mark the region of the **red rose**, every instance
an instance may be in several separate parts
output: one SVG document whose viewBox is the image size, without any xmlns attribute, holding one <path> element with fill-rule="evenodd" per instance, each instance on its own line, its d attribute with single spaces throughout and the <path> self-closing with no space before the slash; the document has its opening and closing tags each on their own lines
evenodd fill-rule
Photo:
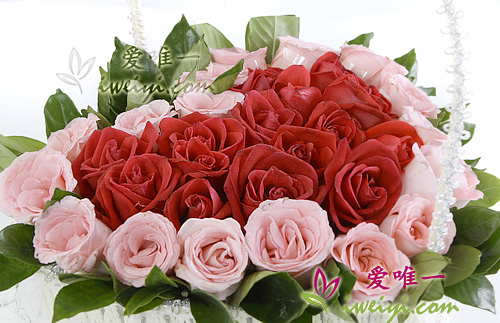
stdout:
<svg viewBox="0 0 500 323">
<path fill-rule="evenodd" d="M 414 143 L 418 143 L 419 147 L 423 145 L 423 141 L 418 135 L 414 127 L 406 122 L 395 120 L 379 124 L 367 130 L 366 133 L 367 139 L 375 139 L 381 142 L 393 150 L 398 157 L 401 167 L 404 168 L 412 160 L 414 156 L 412 148 Z"/>
<path fill-rule="evenodd" d="M 282 88 L 290 85 L 300 87 L 310 87 L 310 75 L 308 70 L 304 66 L 300 65 L 291 65 L 280 73 L 275 81 L 273 88 L 278 94 Z"/>
<path fill-rule="evenodd" d="M 306 87 L 294 86 L 290 84 L 287 86 L 282 88 L 279 92 L 281 100 L 286 108 L 292 109 L 300 113 L 304 121 L 308 120 L 310 115 L 313 110 L 322 99 L 322 95 L 320 90 L 314 87 Z"/>
<path fill-rule="evenodd" d="M 325 202 L 325 208 L 329 211 L 332 222 L 338 230 L 345 232 L 360 223 L 365 222 L 380 224 L 388 214 L 400 196 L 402 187 L 400 166 L 396 154 L 388 147 L 376 140 L 368 140 L 351 151 L 346 140 L 342 140 L 338 146 L 335 157 L 325 171 L 325 178 L 329 196 Z"/>
<path fill-rule="evenodd" d="M 164 212 L 165 216 L 171 220 L 175 227 L 179 230 L 182 223 L 191 218 L 213 218 L 222 219 L 232 215 L 231 208 L 228 202 L 224 203 L 215 189 L 210 185 L 209 181 L 202 179 L 192 179 L 174 192 L 166 202 Z"/>
<path fill-rule="evenodd" d="M 277 148 L 286 152 L 308 163 L 317 171 L 318 175 L 321 179 L 325 168 L 330 163 L 334 156 L 336 150 L 337 138 L 335 134 L 314 129 L 294 126 L 281 126 L 269 144 Z"/>
<path fill-rule="evenodd" d="M 98 218 L 114 230 L 133 215 L 139 212 L 152 211 L 156 213 L 162 213 L 164 206 L 166 200 L 174 190 L 181 175 L 180 170 L 171 165 L 166 157 L 153 154 L 144 154 L 130 157 L 128 160 L 118 162 L 113 165 L 98 179 L 95 197 L 92 201 L 96 206 Z"/>
<path fill-rule="evenodd" d="M 359 121 L 363 129 L 367 129 L 379 123 L 392 120 L 390 115 L 391 109 L 391 105 L 389 101 L 379 93 L 377 89 L 373 87 L 368 87 L 363 81 L 353 74 L 347 74 L 334 81 L 324 90 L 323 101 L 335 101 L 342 109 L 347 111 Z"/>
<path fill-rule="evenodd" d="M 218 177 L 222 176 L 227 172 L 229 165 L 237 151 L 243 149 L 245 144 L 245 128 L 237 120 L 225 118 L 213 118 L 197 113 L 192 113 L 180 119 L 172 118 L 166 118 L 161 121 L 160 126 L 161 135 L 158 139 L 159 154 L 170 158 L 173 163 L 180 167 L 184 174 L 193 177 Z"/>
<path fill-rule="evenodd" d="M 341 104 L 340 108 L 348 113 L 358 121 L 364 131 L 378 124 L 392 120 L 391 116 L 371 106 L 361 103 L 357 102 L 355 103 L 351 103 Z"/>
<path fill-rule="evenodd" d="M 341 109 L 339 105 L 331 101 L 323 101 L 318 104 L 312 112 L 307 122 L 304 127 L 316 129 L 323 131 L 334 133 L 339 139 L 346 138 L 352 149 L 365 141 L 365 134 L 361 127 L 361 126 L 357 119 L 352 116 L 346 111 Z"/>
<path fill-rule="evenodd" d="M 251 91 L 245 95 L 245 99 L 243 104 L 238 103 L 231 111 L 232 115 L 246 127 L 246 147 L 260 143 L 268 143 L 274 135 L 279 126 L 284 125 L 302 125 L 303 119 L 299 112 L 285 107 L 274 90 L 268 90 L 260 92 Z"/>
<path fill-rule="evenodd" d="M 241 86 L 230 88 L 232 90 L 245 93 L 252 90 L 261 91 L 272 89 L 278 75 L 283 71 L 281 68 L 268 68 L 264 70 L 258 69 L 253 70 L 249 69 L 249 74 L 247 79 Z"/>
<path fill-rule="evenodd" d="M 72 164 L 73 175 L 78 182 L 78 191 L 82 197 L 91 199 L 94 197 L 97 183 L 102 174 L 115 164 L 127 160 L 132 156 L 152 152 L 155 142 L 158 137 L 158 133 L 154 128 L 151 123 L 148 123 L 140 140 L 135 135 L 131 135 L 120 130 L 109 127 L 102 130 L 97 130 L 93 132 L 80 155 L 76 158 Z"/>
<path fill-rule="evenodd" d="M 319 58 L 317 60 L 313 65 L 310 72 L 311 78 L 311 85 L 319 89 L 323 92 L 328 86 L 332 82 L 345 74 L 351 73 L 350 71 L 346 70 L 340 62 L 339 63 L 338 55 L 332 52 L 327 52 Z"/>
<path fill-rule="evenodd" d="M 224 190 L 231 206 L 234 218 L 243 226 L 252 212 L 258 207 L 260 203 L 268 199 L 273 200 L 286 197 L 293 199 L 302 199 L 313 200 L 319 203 L 323 201 L 326 193 L 325 186 L 319 186 L 317 173 L 311 165 L 270 145 L 258 144 L 238 152 L 231 166 L 224 186 Z"/>
</svg>

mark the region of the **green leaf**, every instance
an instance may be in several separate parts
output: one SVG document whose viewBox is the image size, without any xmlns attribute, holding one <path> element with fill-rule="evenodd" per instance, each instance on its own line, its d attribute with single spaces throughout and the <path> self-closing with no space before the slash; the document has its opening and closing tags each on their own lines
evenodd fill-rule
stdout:
<svg viewBox="0 0 500 323">
<path fill-rule="evenodd" d="M 54 306 L 54 312 L 52 322 L 56 322 L 62 319 L 72 317 L 78 313 L 85 312 L 101 308 L 112 304 L 115 300 L 115 294 L 111 283 L 97 280 L 87 280 L 85 281 L 77 282 L 62 288 L 58 293 L 55 299 Z"/>
<path fill-rule="evenodd" d="M 55 188 L 54 194 L 50 200 L 46 202 L 44 209 L 44 211 L 48 209 L 47 208 L 53 205 L 57 202 L 60 202 L 63 198 L 67 196 L 71 196 L 75 197 L 79 199 L 82 199 L 82 197 L 76 193 L 59 189 L 60 188 Z"/>
<path fill-rule="evenodd" d="M 313 321 L 313 316 L 307 312 L 305 311 L 301 316 L 293 320 L 291 323 L 312 323 Z"/>
<path fill-rule="evenodd" d="M 112 82 L 109 73 L 101 67 L 99 69 L 101 77 L 101 81 L 99 85 L 98 92 L 98 112 L 113 124 L 115 119 L 117 115 L 123 112 L 121 107 L 123 103 L 123 93 L 120 92 L 126 91 L 126 81 L 117 82 L 117 81 Z M 110 66 L 108 62 L 108 71 Z"/>
<path fill-rule="evenodd" d="M 44 108 L 45 122 L 47 139 L 51 133 L 64 128 L 71 121 L 76 118 L 81 116 L 80 112 L 76 108 L 72 100 L 64 93 L 59 89 L 57 89 L 55 94 L 50 96 Z"/>
<path fill-rule="evenodd" d="M 207 66 L 211 58 L 208 48 L 203 40 L 193 28 L 188 23 L 186 19 L 183 15 L 180 21 L 174 27 L 171 32 L 167 37 L 160 51 L 159 63 L 158 66 L 165 79 L 168 89 L 172 88 L 179 77 L 184 72 L 191 72 L 195 66 L 200 70 Z"/>
<path fill-rule="evenodd" d="M 203 36 L 208 47 L 211 48 L 217 49 L 234 47 L 232 43 L 215 27 L 207 23 L 203 23 L 190 26 L 199 34 L 200 38 Z"/>
<path fill-rule="evenodd" d="M 465 279 L 471 275 L 474 271 L 477 266 L 480 262 L 481 252 L 475 248 L 465 245 L 452 245 L 445 256 L 451 259 L 451 263 L 445 268 L 444 273 L 446 277 L 444 280 L 444 287 L 447 287 L 457 283 Z"/>
<path fill-rule="evenodd" d="M 453 244 L 462 244 L 476 247 L 482 244 L 490 237 L 500 224 L 500 212 L 489 209 L 479 206 L 469 206 L 453 212 L 454 220 L 457 232 Z"/>
<path fill-rule="evenodd" d="M 466 164 L 472 167 L 472 168 L 476 168 L 476 167 L 478 164 L 481 158 L 476 158 L 478 159 L 470 160 L 464 160 Z"/>
<path fill-rule="evenodd" d="M 8 149 L 17 156 L 19 156 L 25 152 L 30 152 L 37 151 L 43 148 L 46 144 L 31 138 L 20 136 L 4 136 L 0 135 L 0 144 Z"/>
<path fill-rule="evenodd" d="M 462 281 L 461 282 L 445 288 L 445 295 L 462 303 L 489 311 L 495 314 L 496 313 L 495 306 L 495 295 L 493 286 L 485 276 L 473 275 Z"/>
<path fill-rule="evenodd" d="M 414 269 L 417 273 L 417 276 L 420 277 L 432 276 L 437 274 L 441 272 L 450 262 L 450 260 L 439 254 L 432 252 L 423 252 L 416 255 L 411 259 L 411 264 Z"/>
<path fill-rule="evenodd" d="M 227 71 L 217 77 L 212 84 L 208 88 L 212 93 L 217 94 L 221 93 L 227 90 L 233 86 L 238 74 L 243 70 L 244 61 L 242 58 L 237 64 Z"/>
<path fill-rule="evenodd" d="M 483 198 L 478 200 L 469 202 L 466 206 L 480 206 L 488 208 L 496 204 L 500 199 L 500 179 L 495 176 L 484 171 L 478 170 L 474 170 L 480 182 L 475 188 L 479 190 L 484 194 Z"/>
<path fill-rule="evenodd" d="M 167 290 L 159 296 L 161 298 L 165 300 L 175 299 L 173 298 L 177 297 L 177 293 L 173 290 Z"/>
<path fill-rule="evenodd" d="M 20 261 L 16 259 L 6 257 L 0 254 L 0 291 L 4 291 L 21 282 L 27 278 L 31 276 L 39 270 L 40 266 L 36 266 L 25 263 Z"/>
<path fill-rule="evenodd" d="M 147 52 L 136 47 L 126 44 L 115 38 L 115 50 L 110 61 L 107 66 L 108 70 L 100 68 L 101 78 L 98 94 L 98 112 L 102 114 L 110 123 L 114 123 L 117 115 L 125 111 L 127 107 L 127 97 L 129 91 L 138 92 L 143 101 L 142 104 L 146 104 L 155 99 L 169 99 L 168 89 L 164 78 L 162 74 Z"/>
<path fill-rule="evenodd" d="M 498 227 L 495 232 L 491 235 L 487 241 L 477 247 L 482 253 L 480 260 L 480 264 L 476 267 L 475 274 L 495 274 L 498 270 L 498 265 L 500 262 L 500 227 Z"/>
<path fill-rule="evenodd" d="M 16 259 L 25 263 L 36 266 L 41 266 L 41 264 L 34 256 L 33 240 L 35 227 L 31 225 L 21 224 L 14 224 L 4 228 L 4 229 L 0 231 L 0 254 L 7 257 Z"/>
<path fill-rule="evenodd" d="M 235 306 L 239 306 L 240 304 L 250 291 L 256 283 L 265 278 L 273 275 L 277 273 L 270 271 L 258 271 L 246 277 L 241 285 L 236 292 L 236 293 L 231 296 L 230 303 Z"/>
<path fill-rule="evenodd" d="M 178 278 L 174 276 L 168 278 L 175 283 L 180 287 L 185 290 L 190 291 L 190 285 L 181 279 Z"/>
<path fill-rule="evenodd" d="M 251 18 L 247 25 L 245 38 L 246 48 L 249 51 L 255 51 L 261 48 L 267 47 L 266 57 L 266 61 L 269 65 L 278 49 L 279 43 L 278 36 L 292 36 L 298 39 L 299 35 L 300 19 L 293 15 L 285 15 L 283 16 L 267 16 Z"/>
<path fill-rule="evenodd" d="M 334 314 L 336 316 L 345 321 L 354 323 L 358 323 L 358 321 L 356 317 L 353 313 L 346 311 L 342 305 L 337 301 L 333 302 L 329 307 L 330 312 Z M 344 306 L 348 307 L 345 305 L 344 305 Z"/>
<path fill-rule="evenodd" d="M 148 305 L 152 302 L 157 305 L 157 301 L 155 299 L 159 298 L 161 294 L 168 290 L 172 288 L 171 286 L 167 286 L 163 286 L 155 287 L 147 287 L 137 290 L 126 304 L 125 308 L 124 315 L 130 315 L 139 313 L 138 310 Z"/>
<path fill-rule="evenodd" d="M 2 171 L 8 167 L 9 167 L 11 163 L 15 160 L 17 156 L 13 153 L 6 147 L 0 144 L 0 171 Z"/>
<path fill-rule="evenodd" d="M 129 288 L 128 287 L 119 281 L 113 271 L 107 264 L 105 261 L 101 261 L 101 264 L 106 268 L 109 273 L 111 277 L 111 280 L 113 284 L 113 288 L 116 295 L 117 293 L 117 297 L 119 296 L 120 292 L 127 288 Z M 125 306 L 125 305 L 119 302 L 121 305 Z"/>
<path fill-rule="evenodd" d="M 434 87 L 425 87 L 419 86 L 418 88 L 424 92 L 428 96 L 436 96 L 436 88 Z"/>
<path fill-rule="evenodd" d="M 485 274 L 486 275 L 492 275 L 497 273 L 500 269 L 500 261 L 497 261 L 495 265 L 490 268 Z"/>
<path fill-rule="evenodd" d="M 191 293 L 190 300 L 191 312 L 194 318 L 197 323 L 211 323 L 215 322 L 220 323 L 233 323 L 235 322 L 232 316 L 228 311 L 225 305 L 213 295 L 209 293 L 199 290 L 193 290 Z"/>
<path fill-rule="evenodd" d="M 418 65 L 416 58 L 416 54 L 414 49 L 413 49 L 409 51 L 409 52 L 402 56 L 398 58 L 394 59 L 395 62 L 403 66 L 408 70 L 408 74 L 406 76 L 408 79 L 414 83 L 416 83 L 417 79 Z"/>
<path fill-rule="evenodd" d="M 136 309 L 133 314 L 137 314 L 145 312 L 153 309 L 157 307 L 158 306 L 163 304 L 165 300 L 163 298 L 159 297 L 154 299 L 147 304 L 141 307 Z"/>
<path fill-rule="evenodd" d="M 415 272 L 417 285 L 411 285 L 401 291 L 394 302 L 401 304 L 405 304 L 406 307 L 410 309 L 414 308 L 423 297 L 428 288 L 434 281 L 430 279 L 422 280 L 421 277 L 434 276 L 440 274 L 443 269 L 450 263 L 449 259 L 439 254 L 432 252 L 423 252 L 416 255 L 411 259 L 411 266 Z"/>
<path fill-rule="evenodd" d="M 343 305 L 349 300 L 351 292 L 357 280 L 356 276 L 347 266 L 342 263 L 338 262 L 337 265 L 339 267 L 341 280 L 340 278 L 339 292 L 340 290 L 339 298 L 340 304 Z"/>
<path fill-rule="evenodd" d="M 177 62 L 177 66 L 173 71 L 171 76 L 173 81 L 177 81 L 184 72 L 190 72 L 194 70 L 196 71 L 203 70 L 208 66 L 212 58 L 208 48 L 203 38 L 201 38 L 186 54 L 178 55 L 176 60 Z"/>
<path fill-rule="evenodd" d="M 67 284 L 71 284 L 77 282 L 89 280 L 112 281 L 112 278 L 108 276 L 99 276 L 85 275 L 69 274 L 59 273 L 58 276 L 60 282 Z"/>
<path fill-rule="evenodd" d="M 141 289 L 131 286 L 127 286 L 123 285 L 124 287 L 123 289 L 119 289 L 118 293 L 116 287 L 114 287 L 114 288 L 116 296 L 115 298 L 116 302 L 124 307 L 126 307 L 127 303 L 128 303 L 135 293 L 136 293 Z"/>
<path fill-rule="evenodd" d="M 443 280 L 439 279 L 435 280 L 432 280 L 431 282 L 422 295 L 420 299 L 420 301 L 436 301 L 442 298 L 444 294 L 444 287 Z"/>
<path fill-rule="evenodd" d="M 177 283 L 176 283 L 165 275 L 159 267 L 155 265 L 146 278 L 145 282 L 147 287 L 157 287 L 168 286 L 176 288 L 178 287 Z"/>
<path fill-rule="evenodd" d="M 90 113 L 95 114 L 99 119 L 97 122 L 98 128 L 101 129 L 105 129 L 103 128 L 112 126 L 112 124 L 102 114 L 96 111 L 89 106 L 88 105 L 87 110 L 81 110 L 83 115 L 83 111 L 86 111 L 87 115 Z"/>
<path fill-rule="evenodd" d="M 338 277 L 340 273 L 340 268 L 339 270 L 338 263 L 332 258 L 330 258 L 327 262 L 324 269 L 325 269 L 325 273 L 326 273 L 329 279 L 335 278 Z"/>
<path fill-rule="evenodd" d="M 148 100 L 149 93 L 141 86 L 140 82 L 139 82 L 135 80 L 131 80 L 129 84 L 129 89 L 133 88 L 135 90 L 129 90 L 127 93 L 127 100 L 126 111 L 129 111 L 133 109 L 141 106 L 150 102 L 151 101 L 150 97 Z"/>
<path fill-rule="evenodd" d="M 362 34 L 355 38 L 350 41 L 347 42 L 347 44 L 352 45 L 363 45 L 363 46 L 368 48 L 370 44 L 371 39 L 374 37 L 374 33 L 373 32 L 369 32 L 371 33 Z"/>
<path fill-rule="evenodd" d="M 249 314 L 260 321 L 272 323 L 273 322 L 289 322 L 296 318 L 300 317 L 307 307 L 307 303 L 302 299 L 301 294 L 303 290 L 299 284 L 285 272 L 278 272 L 261 279 L 255 283 L 241 303 L 240 306 Z"/>
</svg>

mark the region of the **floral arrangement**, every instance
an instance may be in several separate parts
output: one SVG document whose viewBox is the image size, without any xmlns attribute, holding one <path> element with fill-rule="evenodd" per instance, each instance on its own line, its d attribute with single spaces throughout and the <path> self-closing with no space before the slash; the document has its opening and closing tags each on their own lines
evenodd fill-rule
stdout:
<svg viewBox="0 0 500 323">
<path fill-rule="evenodd" d="M 44 109 L 48 144 L 24 137 L 0 137 L 0 211 L 19 222 L 0 231 L 0 286 L 4 291 L 34 274 L 42 266 L 56 263 L 61 281 L 67 284 L 55 298 L 53 322 L 117 302 L 124 306 L 124 316 L 148 311 L 170 299 L 188 299 L 196 322 L 233 322 L 226 305 L 238 306 L 262 322 L 309 322 L 324 309 L 352 323 L 357 318 L 343 309 L 354 301 L 382 300 L 405 305 L 408 310 L 399 314 L 403 318 L 422 301 L 438 300 L 445 295 L 466 304 L 495 312 L 493 288 L 485 276 L 499 271 L 500 214 L 488 208 L 499 200 L 500 180 L 477 167 L 478 159 L 458 162 L 465 171 L 455 174 L 459 184 L 454 189 L 453 221 L 446 222 L 445 247 L 440 254 L 427 251 L 446 135 L 443 130 L 451 113 L 430 101 L 436 89 L 416 87 L 417 64 L 414 49 L 394 61 L 367 49 L 373 34 L 364 34 L 345 44 L 340 50 L 298 40 L 298 17 L 290 16 L 251 18 L 246 31 L 246 50 L 234 47 L 217 29 L 208 24 L 190 26 L 184 17 L 173 29 L 159 52 L 158 65 L 145 50 L 115 40 L 116 48 L 106 70 L 102 68 L 97 109 L 78 110 L 68 96 L 59 90 L 49 98 Z M 473 134 L 474 124 L 465 126 Z"/>
</svg>

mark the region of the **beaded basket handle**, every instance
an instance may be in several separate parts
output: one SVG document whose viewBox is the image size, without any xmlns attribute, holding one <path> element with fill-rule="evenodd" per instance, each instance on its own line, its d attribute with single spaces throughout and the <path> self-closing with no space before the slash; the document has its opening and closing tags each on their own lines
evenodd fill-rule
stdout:
<svg viewBox="0 0 500 323">
<path fill-rule="evenodd" d="M 461 148 L 461 140 L 470 138 L 470 133 L 464 129 L 464 120 L 467 114 L 466 107 L 465 72 L 462 64 L 465 55 L 461 40 L 463 36 L 458 26 L 457 20 L 463 15 L 463 11 L 456 11 L 453 0 L 444 0 L 437 12 L 441 14 L 446 14 L 448 21 L 448 26 L 441 31 L 451 36 L 451 46 L 444 52 L 453 57 L 453 63 L 445 70 L 454 76 L 453 84 L 448 88 L 448 92 L 453 94 L 452 106 L 445 109 L 450 113 L 449 123 L 443 126 L 449 137 L 442 147 L 446 154 L 441 163 L 441 175 L 438 181 L 439 186 L 438 193 L 435 199 L 435 207 L 429 233 L 427 249 L 438 253 L 445 248 L 444 237 L 448 232 L 446 223 L 454 220 L 449 208 L 456 202 L 452 191 L 460 185 L 454 175 L 464 171 L 464 167 L 459 164 L 459 156 Z M 143 50 L 147 50 L 146 40 L 142 18 L 141 0 L 128 0 L 130 8 L 130 20 L 132 24 L 132 34 L 135 46 Z"/>
<path fill-rule="evenodd" d="M 147 51 L 146 39 L 144 29 L 144 25 L 142 19 L 142 9 L 140 0 L 128 0 L 129 5 L 130 9 L 130 16 L 129 18 L 132 24 L 132 28 L 131 33 L 134 39 L 134 45 L 138 48 Z"/>
<path fill-rule="evenodd" d="M 444 129 L 448 136 L 447 142 L 442 145 L 445 152 L 445 157 L 441 162 L 441 175 L 438 181 L 439 185 L 439 190 L 435 200 L 435 209 L 433 215 L 433 219 L 429 231 L 428 250 L 438 253 L 445 248 L 443 238 L 447 233 L 446 221 L 453 221 L 453 217 L 450 211 L 450 206 L 454 204 L 456 200 L 453 196 L 453 190 L 460 186 L 459 182 L 455 178 L 455 174 L 465 171 L 463 166 L 459 165 L 459 156 L 461 149 L 461 140 L 470 138 L 470 133 L 464 129 L 464 120 L 469 113 L 466 110 L 465 70 L 462 64 L 465 56 L 465 53 L 461 41 L 463 34 L 459 28 L 457 20 L 463 15 L 463 11 L 456 11 L 453 0 L 443 0 L 443 5 L 438 9 L 438 13 L 442 14 L 446 14 L 448 21 L 448 26 L 443 29 L 442 32 L 450 35 L 451 45 L 445 52 L 453 57 L 453 64 L 448 67 L 446 71 L 453 75 L 453 84 L 448 88 L 448 92 L 453 93 L 453 100 L 451 106 L 445 109 L 450 113 L 449 123 L 445 125 Z"/>
</svg>

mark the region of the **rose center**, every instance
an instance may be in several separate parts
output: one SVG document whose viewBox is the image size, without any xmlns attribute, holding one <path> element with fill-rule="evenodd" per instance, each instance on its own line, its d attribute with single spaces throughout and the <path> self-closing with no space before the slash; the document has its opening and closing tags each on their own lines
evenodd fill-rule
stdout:
<svg viewBox="0 0 500 323">
<path fill-rule="evenodd" d="M 128 156 L 130 152 L 124 149 L 120 149 L 118 146 L 118 142 L 114 139 L 110 139 L 105 145 L 101 159 L 101 164 L 107 164 L 123 159 L 127 159 Z"/>
<path fill-rule="evenodd" d="M 309 163 L 310 163 L 314 146 L 312 143 L 306 143 L 302 141 L 299 142 L 291 146 L 286 152 L 297 157 Z"/>
<path fill-rule="evenodd" d="M 279 117 L 274 111 L 270 110 L 261 110 L 256 112 L 254 116 L 255 118 L 256 123 L 267 129 L 273 130 L 277 130 L 281 124 L 279 120 Z"/>
<path fill-rule="evenodd" d="M 197 194 L 192 194 L 186 198 L 185 203 L 188 208 L 187 217 L 190 218 L 201 218 L 210 217 L 212 214 L 212 203 L 208 197 Z"/>
<path fill-rule="evenodd" d="M 208 268 L 211 273 L 213 274 L 226 273 L 228 268 L 233 268 L 235 265 L 235 260 L 228 245 L 225 241 L 217 241 L 217 242 L 209 244 L 203 247 L 201 251 L 201 258 Z"/>
</svg>

